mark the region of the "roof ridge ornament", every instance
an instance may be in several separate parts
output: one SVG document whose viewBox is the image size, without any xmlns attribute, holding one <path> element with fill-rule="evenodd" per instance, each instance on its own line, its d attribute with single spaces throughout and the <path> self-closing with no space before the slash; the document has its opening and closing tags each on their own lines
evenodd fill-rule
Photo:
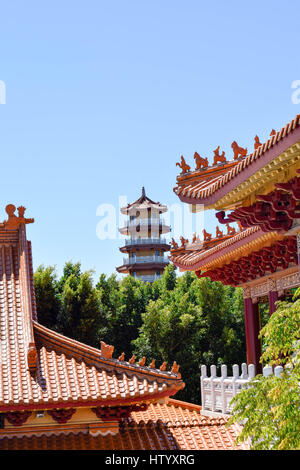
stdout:
<svg viewBox="0 0 300 470">
<path fill-rule="evenodd" d="M 196 170 L 198 170 L 203 169 L 208 167 L 208 161 L 207 157 L 205 158 L 201 157 L 197 152 L 194 153 L 194 157 L 196 164 Z"/>
<path fill-rule="evenodd" d="M 225 163 L 227 161 L 225 156 L 225 152 L 224 150 L 220 156 L 220 154 L 219 152 L 220 146 L 218 146 L 217 149 L 214 150 L 214 161 L 213 165 L 217 165 L 217 163 Z"/>
<path fill-rule="evenodd" d="M 26 210 L 26 208 L 22 206 L 17 207 L 18 212 L 18 216 L 15 215 L 16 207 L 12 204 L 8 204 L 5 209 L 5 210 L 8 215 L 8 219 L 4 221 L 4 225 L 5 229 L 10 230 L 18 229 L 20 225 L 20 224 L 24 223 L 25 224 L 33 223 L 35 219 L 31 218 L 24 218 L 24 214 Z"/>
<path fill-rule="evenodd" d="M 256 149 L 259 148 L 262 144 L 260 141 L 258 136 L 256 135 L 254 139 L 255 143 L 254 144 L 254 150 L 258 150 Z"/>
<path fill-rule="evenodd" d="M 182 172 L 182 173 L 186 173 L 190 171 L 191 169 L 191 168 L 186 162 L 183 156 L 181 156 L 181 161 L 180 163 L 178 162 L 177 161 L 176 166 L 179 166 L 181 168 Z"/>
<path fill-rule="evenodd" d="M 238 145 L 236 141 L 233 141 L 231 146 L 234 152 L 234 160 L 235 160 L 241 157 L 245 157 L 247 154 L 247 148 L 243 148 L 239 146 Z"/>
<path fill-rule="evenodd" d="M 101 346 L 101 357 L 103 357 L 105 359 L 112 359 L 113 352 L 114 350 L 114 346 L 108 345 L 104 342 L 102 341 L 100 342 Z"/>
</svg>

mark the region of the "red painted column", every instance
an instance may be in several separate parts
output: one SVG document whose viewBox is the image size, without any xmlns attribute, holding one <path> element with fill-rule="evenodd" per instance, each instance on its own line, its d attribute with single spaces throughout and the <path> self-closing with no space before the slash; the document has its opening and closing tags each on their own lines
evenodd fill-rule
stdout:
<svg viewBox="0 0 300 470">
<path fill-rule="evenodd" d="M 278 292 L 276 291 L 269 291 L 268 296 L 269 303 L 269 307 L 270 317 L 276 310 L 276 306 L 275 301 L 276 303 L 279 299 Z"/>
<path fill-rule="evenodd" d="M 262 352 L 261 347 L 261 342 L 258 337 L 260 329 L 259 308 L 258 303 L 253 303 L 251 297 L 247 297 L 249 298 L 244 298 L 244 305 L 245 327 L 246 338 L 247 356 L 247 363 L 255 365 L 257 374 L 262 372 L 262 366 L 259 360 L 261 356 Z"/>
<path fill-rule="evenodd" d="M 269 281 L 269 291 L 268 295 L 269 305 L 269 309 L 270 317 L 276 310 L 276 306 L 275 302 L 279 300 L 278 291 L 277 293 L 276 283 L 274 279 L 270 278 Z"/>
</svg>

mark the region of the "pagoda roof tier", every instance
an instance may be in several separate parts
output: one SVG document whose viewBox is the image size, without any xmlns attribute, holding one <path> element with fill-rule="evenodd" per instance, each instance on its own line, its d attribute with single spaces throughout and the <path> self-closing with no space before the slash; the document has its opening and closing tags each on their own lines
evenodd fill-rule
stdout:
<svg viewBox="0 0 300 470">
<path fill-rule="evenodd" d="M 132 236 L 135 234 L 140 234 L 143 238 L 146 237 L 149 232 L 159 231 L 161 235 L 171 232 L 171 227 L 163 220 L 159 220 L 151 219 L 148 223 L 148 219 L 137 219 L 129 222 L 123 227 L 119 228 L 119 232 L 123 235 L 128 236 Z"/>
<path fill-rule="evenodd" d="M 200 170 L 191 171 L 189 166 L 180 164 L 184 171 L 177 178 L 177 186 L 173 189 L 181 201 L 191 204 L 203 204 L 206 209 L 231 209 L 236 206 L 247 205 L 254 202 L 256 194 L 265 194 L 273 190 L 277 182 L 284 183 L 294 177 L 300 166 L 300 113 L 289 123 L 277 132 L 273 130 L 268 140 L 262 145 L 257 139 L 254 152 L 246 154 L 247 149 L 243 149 L 233 144 L 233 148 L 238 149 L 234 156 L 235 160 L 218 163 L 209 168 L 207 159 Z"/>
<path fill-rule="evenodd" d="M 152 270 L 162 269 L 169 264 L 169 260 L 168 259 L 160 260 L 155 261 L 144 261 L 146 262 L 136 261 L 131 260 L 125 261 L 123 265 L 116 268 L 116 270 L 120 273 L 129 273 L 133 271 L 137 271 Z M 159 258 L 163 258 L 161 257 L 156 257 Z"/>
<path fill-rule="evenodd" d="M 0 225 L 0 333 L 1 337 L 0 360 L 0 412 L 91 406 L 126 406 L 154 401 L 166 396 L 171 396 L 184 387 L 176 364 L 167 372 L 165 366 L 161 369 L 156 369 L 153 363 L 149 367 L 145 367 L 145 361 L 136 364 L 133 359 L 126 361 L 123 356 L 118 359 L 112 358 L 114 347 L 101 342 L 101 349 L 91 347 L 57 333 L 39 324 L 37 319 L 32 266 L 31 246 L 26 237 L 25 225 L 34 221 L 24 218 L 24 207 L 18 207 L 19 216 L 14 215 L 16 208 L 11 204 L 5 208 L 9 219 Z"/>
<path fill-rule="evenodd" d="M 227 426 L 228 417 L 213 417 L 200 415 L 201 407 L 196 405 L 169 399 L 168 403 L 158 403 L 152 404 L 144 411 L 132 412 L 130 418 L 122 420 L 119 431 L 113 435 L 109 434 L 105 435 L 99 431 L 95 425 L 64 425 L 60 425 L 57 430 L 31 428 L 25 425 L 19 430 L 15 428 L 9 434 L 9 429 L 0 430 L 0 450 L 20 450 L 24 449 L 33 450 L 148 450 L 243 450 L 250 447 L 246 444 L 235 444 L 236 439 L 241 430 L 239 425 Z"/>
<path fill-rule="evenodd" d="M 142 239 L 134 240 L 134 239 L 126 241 L 126 242 L 125 246 L 119 248 L 122 253 L 129 253 L 133 251 L 136 252 L 145 250 L 149 250 L 153 251 L 158 250 L 163 251 L 165 252 L 170 250 L 170 244 L 168 244 L 165 240 L 161 240 L 161 242 L 155 240 L 150 238 L 148 239 L 144 238 L 146 239 Z"/>
<path fill-rule="evenodd" d="M 234 261 L 253 252 L 273 244 L 275 241 L 283 239 L 283 235 L 273 232 L 264 233 L 257 225 L 243 230 L 224 240 L 220 240 L 214 239 L 210 240 L 210 244 L 201 243 L 187 244 L 185 246 L 171 250 L 171 254 L 169 258 L 175 266 L 179 267 L 181 271 L 206 271 L 221 267 L 227 263 Z"/>
<path fill-rule="evenodd" d="M 137 210 L 141 211 L 146 210 L 150 208 L 162 213 L 167 211 L 168 210 L 167 206 L 162 204 L 159 202 L 155 202 L 152 200 L 147 196 L 146 195 L 145 189 L 143 186 L 141 196 L 134 202 L 122 208 L 121 209 L 121 213 L 129 215 L 127 214 L 133 213 Z"/>
</svg>

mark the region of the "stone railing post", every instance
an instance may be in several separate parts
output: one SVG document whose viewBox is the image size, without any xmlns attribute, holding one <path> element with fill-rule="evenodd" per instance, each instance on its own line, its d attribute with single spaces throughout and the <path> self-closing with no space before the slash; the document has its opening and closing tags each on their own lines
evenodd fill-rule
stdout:
<svg viewBox="0 0 300 470">
<path fill-rule="evenodd" d="M 272 366 L 268 365 L 264 367 L 263 370 L 263 376 L 266 377 L 267 377 L 273 374 L 273 370 Z"/>
<path fill-rule="evenodd" d="M 211 365 L 210 368 L 210 372 L 211 378 L 210 376 L 211 393 L 212 411 L 215 411 L 216 407 L 216 399 L 214 379 L 216 378 L 216 367 L 215 365 Z"/>
<path fill-rule="evenodd" d="M 223 364 L 221 367 L 221 377 L 220 381 L 221 389 L 221 405 L 222 413 L 225 414 L 226 410 L 226 399 L 225 392 L 224 381 L 227 377 L 227 365 Z"/>
<path fill-rule="evenodd" d="M 201 368 L 201 400 L 202 408 L 204 409 L 206 406 L 206 398 L 205 391 L 204 379 L 208 378 L 207 377 L 207 369 L 206 365 L 202 365 Z"/>
</svg>

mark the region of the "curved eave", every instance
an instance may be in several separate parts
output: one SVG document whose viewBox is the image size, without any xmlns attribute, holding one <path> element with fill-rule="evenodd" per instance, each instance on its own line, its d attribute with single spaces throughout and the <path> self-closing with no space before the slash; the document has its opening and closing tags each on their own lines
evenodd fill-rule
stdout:
<svg viewBox="0 0 300 470">
<path fill-rule="evenodd" d="M 169 261 L 165 262 L 137 263 L 128 263 L 128 264 L 117 267 L 116 270 L 120 273 L 128 273 L 131 271 L 151 270 L 158 269 L 162 269 L 169 264 Z"/>
<path fill-rule="evenodd" d="M 133 214 L 134 215 L 137 210 L 144 211 L 148 209 L 152 209 L 161 213 L 164 213 L 168 211 L 168 207 L 165 205 L 161 205 L 158 203 L 139 204 L 133 203 L 128 207 L 124 207 L 120 209 L 120 212 L 125 215 L 129 215 Z"/>
<path fill-rule="evenodd" d="M 116 370 L 129 372 L 144 373 L 145 375 L 162 379 L 178 380 L 177 374 L 173 374 L 170 372 L 163 372 L 158 369 L 152 369 L 148 367 L 143 367 L 136 364 L 132 364 L 114 359 L 105 359 L 101 357 L 101 351 L 98 349 L 80 342 L 67 337 L 61 334 L 47 328 L 37 322 L 33 322 L 34 331 L 38 338 L 37 339 L 43 340 L 43 344 L 51 345 L 55 346 L 55 350 L 60 350 L 65 353 L 70 355 L 76 359 L 83 360 L 88 364 L 100 367 L 103 367 L 110 370 Z"/>
<path fill-rule="evenodd" d="M 137 251 L 152 250 L 154 251 L 159 250 L 164 251 L 166 252 L 170 250 L 171 245 L 163 243 L 161 244 L 155 244 L 151 243 L 147 244 L 146 243 L 144 244 L 128 245 L 122 246 L 124 247 L 119 248 L 122 253 L 129 253 L 133 251 Z"/>
<path fill-rule="evenodd" d="M 163 224 L 159 225 L 161 224 L 154 225 L 156 224 L 152 224 L 150 225 L 144 225 L 140 227 L 140 230 L 136 230 L 137 227 L 139 227 L 138 225 L 130 227 L 127 227 L 127 226 L 119 228 L 119 232 L 123 235 L 127 235 L 128 236 L 133 233 L 146 233 L 150 230 L 152 233 L 154 229 L 158 230 L 162 234 L 169 233 L 171 230 L 170 226 L 165 225 Z"/>
<path fill-rule="evenodd" d="M 101 357 L 101 351 L 97 349 L 66 337 L 47 328 L 33 321 L 34 336 L 37 353 L 37 371 L 30 374 L 28 370 L 26 376 L 29 387 L 24 390 L 16 396 L 8 396 L 4 394 L 0 401 L 0 412 L 75 407 L 104 406 L 125 406 L 137 403 L 148 403 L 156 401 L 163 397 L 172 396 L 185 386 L 179 374 L 130 363 L 123 361 Z"/>
<path fill-rule="evenodd" d="M 290 153 L 294 153 L 296 157 L 300 155 L 300 114 L 295 119 L 270 138 L 256 150 L 252 153 L 243 158 L 231 169 L 221 176 L 214 179 L 205 181 L 203 178 L 193 184 L 189 184 L 189 180 L 185 181 L 182 177 L 181 183 L 174 188 L 174 191 L 182 202 L 190 204 L 203 204 L 206 209 L 218 209 L 222 208 L 226 209 L 226 201 L 235 203 L 244 198 L 244 184 L 258 173 L 257 182 L 259 185 L 259 177 L 264 185 L 268 179 L 268 174 L 266 181 L 259 173 L 261 171 L 272 174 L 275 168 L 272 167 L 274 161 L 278 156 L 278 167 L 286 161 L 287 163 L 294 157 Z M 233 198 L 233 192 L 237 193 Z M 274 177 L 276 181 L 276 175 Z"/>
<path fill-rule="evenodd" d="M 230 261 L 236 260 L 251 253 L 251 252 L 267 246 L 271 244 L 275 241 L 283 238 L 283 236 L 275 232 L 271 232 L 265 233 L 257 226 L 251 227 L 241 232 L 224 242 L 210 249 L 198 251 L 182 251 L 178 253 L 171 254 L 170 259 L 174 265 L 184 271 L 195 271 L 213 269 L 222 266 Z"/>
</svg>

